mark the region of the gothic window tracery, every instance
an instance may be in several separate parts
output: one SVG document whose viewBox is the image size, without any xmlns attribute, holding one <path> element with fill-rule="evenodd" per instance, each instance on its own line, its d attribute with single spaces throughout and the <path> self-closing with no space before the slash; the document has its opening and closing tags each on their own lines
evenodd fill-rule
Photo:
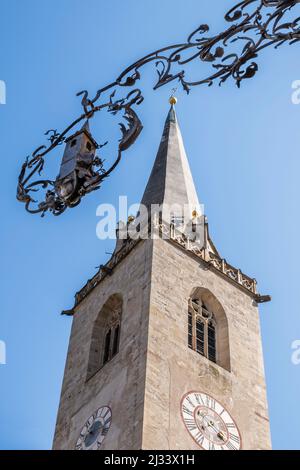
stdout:
<svg viewBox="0 0 300 470">
<path fill-rule="evenodd" d="M 188 317 L 187 321 L 188 347 L 211 362 L 216 364 L 229 372 L 231 371 L 230 346 L 230 340 L 228 318 L 222 305 L 215 295 L 209 289 L 202 287 L 195 287 L 189 292 L 188 309 Z"/>
</svg>

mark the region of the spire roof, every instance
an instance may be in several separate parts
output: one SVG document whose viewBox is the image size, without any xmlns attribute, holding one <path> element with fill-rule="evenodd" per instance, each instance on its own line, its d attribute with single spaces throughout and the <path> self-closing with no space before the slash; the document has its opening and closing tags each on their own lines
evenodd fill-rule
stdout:
<svg viewBox="0 0 300 470">
<path fill-rule="evenodd" d="M 174 102 L 172 103 L 166 119 L 163 133 L 153 168 L 144 193 L 141 203 L 150 211 L 152 204 L 166 205 L 168 208 L 174 205 L 178 206 L 178 214 L 180 207 L 188 206 L 190 218 L 192 218 L 192 214 L 195 210 L 199 216 L 202 215 L 200 205 L 191 172 L 185 150 L 175 111 Z M 166 222 L 171 218 L 163 206 L 162 217 Z M 176 213 L 172 212 L 175 217 Z"/>
</svg>

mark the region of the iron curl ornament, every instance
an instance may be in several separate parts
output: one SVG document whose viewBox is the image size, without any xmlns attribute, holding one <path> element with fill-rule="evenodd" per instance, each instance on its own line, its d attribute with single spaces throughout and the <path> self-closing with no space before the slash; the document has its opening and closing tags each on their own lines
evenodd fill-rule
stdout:
<svg viewBox="0 0 300 470">
<path fill-rule="evenodd" d="M 209 37 L 209 25 L 202 24 L 190 34 L 185 42 L 165 47 L 148 54 L 125 69 L 115 81 L 98 90 L 94 97 L 90 98 L 87 90 L 80 91 L 76 96 L 81 96 L 82 114 L 61 132 L 51 129 L 44 134 L 48 137 L 49 144 L 40 146 L 24 161 L 18 180 L 17 199 L 25 204 L 26 210 L 31 213 L 41 213 L 42 217 L 48 210 L 57 216 L 62 213 L 69 207 L 73 207 L 79 204 L 83 196 L 92 191 L 99 189 L 102 183 L 117 166 L 121 159 L 122 153 L 136 141 L 143 127 L 137 113 L 137 108 L 144 99 L 141 89 L 136 87 L 142 79 L 142 69 L 148 64 L 153 63 L 157 74 L 154 90 L 177 80 L 187 94 L 193 87 L 206 84 L 210 86 L 217 82 L 221 85 L 231 77 L 239 88 L 242 81 L 254 77 L 258 70 L 257 57 L 262 50 L 272 46 L 277 48 L 285 43 L 294 44 L 300 40 L 300 16 L 291 19 L 287 17 L 293 13 L 300 0 L 243 0 L 226 13 L 225 20 L 230 25 L 224 31 L 214 36 Z M 93 139 L 89 127 L 89 122 L 97 112 L 103 111 L 122 116 L 127 124 L 120 124 L 121 134 L 116 159 L 109 169 L 104 169 L 104 160 L 96 154 L 96 150 L 102 147 Z M 42 174 L 46 158 L 55 148 L 64 142 L 66 146 L 59 174 L 55 180 L 43 179 Z M 211 64 L 212 70 L 208 75 L 195 81 L 188 79 L 185 66 L 196 61 Z M 42 191 L 43 199 L 38 201 L 33 197 Z M 78 132 L 74 132 L 76 127 L 85 123 Z M 35 180 L 37 174 L 41 179 Z"/>
</svg>

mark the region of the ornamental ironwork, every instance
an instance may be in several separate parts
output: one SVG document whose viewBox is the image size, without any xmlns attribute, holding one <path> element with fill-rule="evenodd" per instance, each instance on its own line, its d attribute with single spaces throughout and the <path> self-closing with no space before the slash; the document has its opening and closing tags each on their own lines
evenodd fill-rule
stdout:
<svg viewBox="0 0 300 470">
<path fill-rule="evenodd" d="M 209 25 L 202 24 L 190 34 L 185 42 L 167 46 L 148 54 L 125 69 L 114 81 L 99 89 L 92 98 L 85 89 L 76 94 L 81 97 L 82 114 L 61 132 L 51 129 L 44 134 L 48 137 L 48 145 L 39 146 L 24 162 L 18 180 L 17 199 L 24 203 L 27 211 L 44 215 L 47 210 L 58 216 L 68 208 L 78 205 L 85 194 L 100 188 L 102 183 L 118 165 L 124 152 L 136 141 L 142 129 L 142 124 L 137 113 L 137 108 L 144 99 L 141 89 L 136 86 L 142 79 L 142 71 L 146 65 L 153 64 L 157 76 L 154 86 L 154 90 L 176 81 L 187 94 L 193 87 L 205 84 L 209 86 L 216 82 L 221 85 L 229 79 L 233 79 L 239 88 L 244 80 L 254 77 L 258 70 L 257 57 L 262 50 L 272 46 L 277 48 L 285 43 L 294 44 L 300 40 L 300 16 L 291 18 L 299 0 L 243 0 L 226 13 L 225 20 L 229 25 L 224 31 L 213 36 L 209 36 Z M 109 168 L 105 170 L 103 158 L 96 155 L 96 150 L 101 149 L 106 143 L 100 145 L 92 138 L 88 123 L 99 111 L 106 111 L 115 115 L 122 115 L 124 122 L 120 124 L 121 130 L 121 138 L 115 160 Z M 46 158 L 54 149 L 62 144 L 66 145 L 59 173 L 54 181 L 42 176 Z M 187 70 L 189 64 L 198 62 L 210 64 L 210 71 L 193 81 L 189 76 Z M 74 131 L 80 124 L 84 126 L 78 131 Z"/>
</svg>

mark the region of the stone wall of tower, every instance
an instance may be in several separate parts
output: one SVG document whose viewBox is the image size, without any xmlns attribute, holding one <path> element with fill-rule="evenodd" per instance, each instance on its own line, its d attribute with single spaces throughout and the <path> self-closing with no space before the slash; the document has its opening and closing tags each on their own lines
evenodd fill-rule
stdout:
<svg viewBox="0 0 300 470">
<path fill-rule="evenodd" d="M 251 295 L 227 277 L 215 271 L 197 257 L 172 242 L 157 239 L 140 241 L 124 259 L 79 303 L 75 309 L 54 442 L 54 449 L 74 449 L 81 429 L 89 417 L 101 406 L 110 406 L 112 410 L 112 424 L 100 449 L 106 450 L 141 449 L 200 449 L 186 430 L 181 418 L 180 403 L 182 398 L 188 391 L 199 391 L 211 395 L 225 406 L 235 420 L 240 430 L 243 449 L 270 449 L 270 436 L 258 310 Z M 167 118 L 164 132 L 154 166 L 145 191 L 142 202 L 148 207 L 152 204 L 189 204 L 189 218 L 196 209 L 199 203 L 174 110 L 172 105 Z M 228 351 L 227 319 L 228 323 L 230 354 L 230 366 L 227 370 L 188 348 L 188 300 L 194 288 L 206 289 L 212 294 L 222 309 L 225 322 L 219 322 L 219 332 L 226 330 L 226 338 L 219 334 L 221 349 Z M 121 294 L 123 301 L 120 343 L 118 354 L 87 381 L 88 364 L 93 327 L 100 311 L 113 294 Z M 122 244 L 118 243 L 116 252 L 124 254 Z M 95 361 L 96 367 L 98 357 L 95 349 Z M 192 223 L 190 218 L 184 224 Z"/>
<path fill-rule="evenodd" d="M 57 421 L 53 449 L 74 449 L 81 429 L 86 421 L 99 407 L 107 405 L 112 408 L 112 423 L 109 431 L 102 445 L 101 449 L 140 449 L 142 444 L 142 432 L 146 361 L 147 337 L 151 273 L 152 241 L 141 241 L 114 270 L 112 275 L 105 278 L 76 308 L 74 316 Z M 119 353 L 96 374 L 86 382 L 89 353 L 93 325 L 102 307 L 110 296 L 118 293 L 123 296 L 122 320 Z"/>
<path fill-rule="evenodd" d="M 154 246 L 152 270 L 148 349 L 145 395 L 145 404 L 142 449 L 200 449 L 187 432 L 181 419 L 180 402 L 183 395 L 190 391 L 200 391 L 210 394 L 224 405 L 236 421 L 241 433 L 243 449 L 267 449 L 271 447 L 262 351 L 258 309 L 251 297 L 242 291 L 227 279 L 221 277 L 185 251 L 167 241 L 155 240 Z M 213 293 L 222 305 L 228 318 L 231 364 L 231 372 L 223 369 L 187 347 L 187 321 L 188 299 L 194 287 L 205 287 Z"/>
</svg>

